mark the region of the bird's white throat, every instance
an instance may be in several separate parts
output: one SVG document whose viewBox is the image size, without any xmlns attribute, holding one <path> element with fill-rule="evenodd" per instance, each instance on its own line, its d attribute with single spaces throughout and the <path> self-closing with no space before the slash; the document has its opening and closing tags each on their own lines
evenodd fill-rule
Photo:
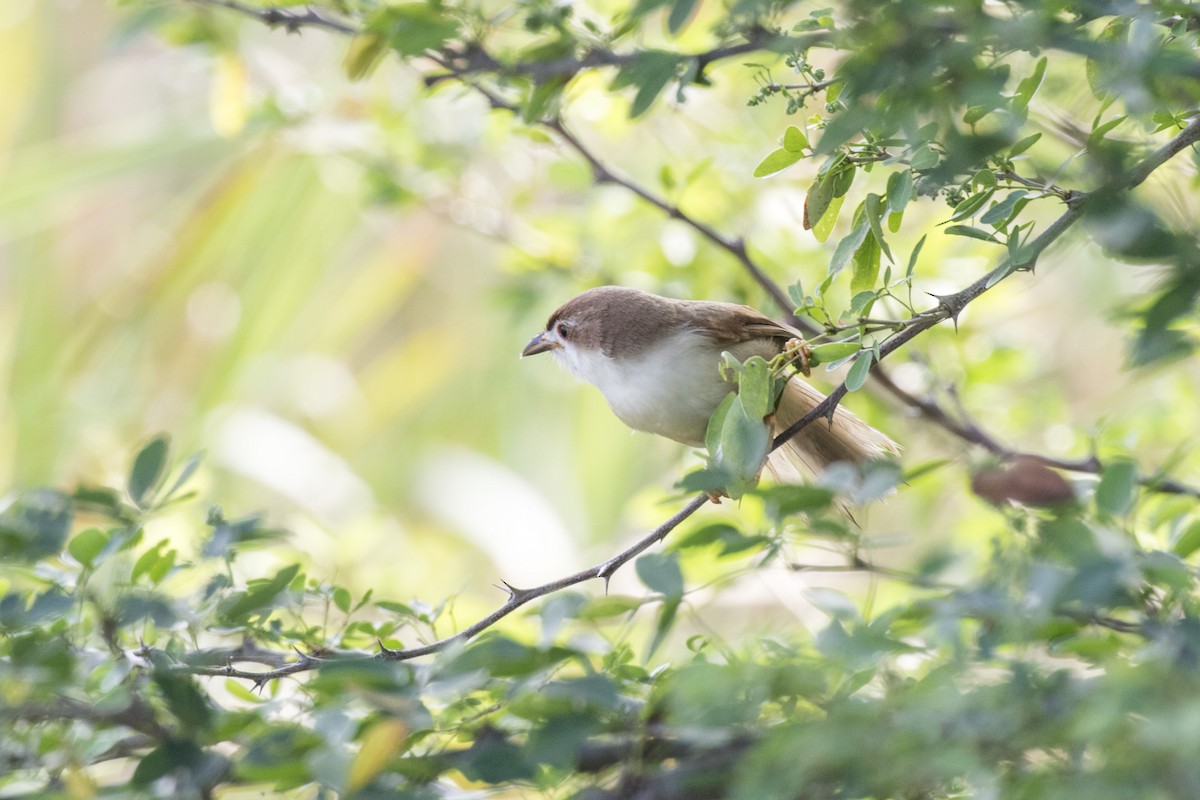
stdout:
<svg viewBox="0 0 1200 800">
<path fill-rule="evenodd" d="M 615 414 L 626 424 L 635 429 L 661 435 L 692 446 L 702 446 L 708 418 L 732 387 L 719 376 L 720 350 L 710 339 L 691 330 L 683 330 L 648 347 L 637 354 L 613 359 L 599 349 L 582 347 L 567 342 L 553 352 L 556 359 L 575 375 L 598 388 Z"/>
</svg>

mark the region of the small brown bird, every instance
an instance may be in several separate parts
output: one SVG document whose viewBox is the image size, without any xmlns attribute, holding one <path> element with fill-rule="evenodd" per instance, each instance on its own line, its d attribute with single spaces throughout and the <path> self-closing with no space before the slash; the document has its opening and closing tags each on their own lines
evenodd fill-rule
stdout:
<svg viewBox="0 0 1200 800">
<path fill-rule="evenodd" d="M 709 418 L 733 386 L 720 375 L 721 352 L 727 351 L 741 361 L 756 355 L 770 360 L 782 352 L 787 342 L 803 337 L 798 330 L 773 320 L 746 306 L 728 303 L 669 299 L 626 287 L 606 286 L 588 290 L 568 301 L 551 315 L 545 330 L 534 337 L 522 351 L 523 357 L 548 351 L 578 377 L 598 387 L 617 417 L 634 429 L 657 434 L 691 446 L 703 447 Z M 899 449 L 893 441 L 839 406 L 831 424 L 821 420 L 807 426 L 768 459 L 768 468 L 781 480 L 798 481 L 796 464 L 815 475 L 837 461 L 861 462 Z M 784 389 L 771 421 L 772 435 L 781 432 L 826 398 L 799 377 L 792 377 Z"/>
</svg>

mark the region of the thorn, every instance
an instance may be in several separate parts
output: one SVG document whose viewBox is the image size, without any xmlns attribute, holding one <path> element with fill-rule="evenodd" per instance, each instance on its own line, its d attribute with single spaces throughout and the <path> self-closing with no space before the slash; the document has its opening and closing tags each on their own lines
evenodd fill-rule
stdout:
<svg viewBox="0 0 1200 800">
<path fill-rule="evenodd" d="M 265 677 L 263 678 L 258 678 L 254 679 L 254 683 L 253 690 L 261 694 L 267 683 L 269 682 L 270 678 Z"/>
<path fill-rule="evenodd" d="M 938 301 L 938 310 L 945 315 L 945 317 L 953 322 L 957 334 L 958 330 L 958 318 L 962 310 L 962 306 L 957 306 L 951 305 L 948 301 L 956 296 L 952 295 L 946 295 L 944 296 L 926 292 L 926 294 Z"/>
<path fill-rule="evenodd" d="M 300 659 L 300 663 L 306 665 L 309 663 L 318 660 L 301 651 L 296 645 L 292 645 L 292 649 L 296 652 Z"/>
<path fill-rule="evenodd" d="M 827 421 L 830 428 L 832 428 L 834 423 L 834 417 L 836 413 L 838 406 L 835 404 L 829 408 L 829 410 L 822 415 Z"/>
<path fill-rule="evenodd" d="M 496 586 L 504 591 L 508 594 L 508 599 L 507 603 L 512 604 L 527 599 L 529 594 L 528 590 L 517 588 L 505 581 L 501 580 Z"/>
<path fill-rule="evenodd" d="M 380 651 L 380 655 L 387 658 L 394 658 L 399 651 L 391 649 L 385 646 L 381 639 L 377 639 L 377 644 Z"/>
</svg>

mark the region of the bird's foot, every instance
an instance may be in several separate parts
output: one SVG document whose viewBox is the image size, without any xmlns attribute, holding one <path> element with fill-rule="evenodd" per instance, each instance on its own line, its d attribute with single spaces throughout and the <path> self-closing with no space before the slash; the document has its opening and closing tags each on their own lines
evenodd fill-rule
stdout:
<svg viewBox="0 0 1200 800">
<path fill-rule="evenodd" d="M 811 374 L 810 362 L 812 351 L 807 342 L 801 338 L 794 338 L 787 341 L 784 346 L 783 353 L 788 362 L 794 364 L 803 375 L 807 377 Z"/>
</svg>

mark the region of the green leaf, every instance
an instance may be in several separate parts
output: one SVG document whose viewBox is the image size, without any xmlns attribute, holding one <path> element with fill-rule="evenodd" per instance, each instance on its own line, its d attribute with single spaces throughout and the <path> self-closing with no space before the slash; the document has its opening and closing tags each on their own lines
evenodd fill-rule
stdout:
<svg viewBox="0 0 1200 800">
<path fill-rule="evenodd" d="M 993 187 L 997 186 L 997 179 L 995 173 L 990 169 L 981 169 L 972 177 L 972 184 L 982 187 Z"/>
<path fill-rule="evenodd" d="M 785 148 L 779 148 L 768 155 L 757 165 L 753 173 L 754 177 L 765 177 L 776 173 L 792 165 L 803 158 L 803 152 L 789 150 Z"/>
<path fill-rule="evenodd" d="M 927 145 L 921 145 L 912 155 L 910 161 L 911 168 L 916 171 L 922 171 L 931 169 L 937 165 L 940 159 L 937 153 Z"/>
<path fill-rule="evenodd" d="M 187 483 L 197 470 L 203 460 L 204 452 L 197 452 L 188 457 L 180 471 L 179 475 L 171 486 L 163 495 L 163 503 L 170 499 Z"/>
<path fill-rule="evenodd" d="M 232 597 L 228 603 L 222 604 L 221 617 L 226 621 L 237 622 L 251 613 L 272 605 L 276 599 L 288 586 L 300 570 L 299 564 L 292 564 L 280 570 L 272 579 L 251 581 L 245 591 Z"/>
<path fill-rule="evenodd" d="M 1124 115 L 1120 115 L 1094 128 L 1088 136 L 1088 144 L 1089 148 L 1093 148 L 1101 144 L 1106 134 L 1126 121 L 1128 117 Z"/>
<path fill-rule="evenodd" d="M 836 225 L 840 210 L 845 200 L 845 195 L 840 195 L 832 198 L 818 223 L 812 227 L 812 232 L 816 240 L 822 243 L 826 241 Z"/>
<path fill-rule="evenodd" d="M 845 384 L 848 392 L 854 392 L 861 388 L 865 383 L 873 363 L 874 357 L 873 351 L 867 350 L 861 353 L 856 359 L 850 369 L 845 380 Z"/>
<path fill-rule="evenodd" d="M 495 635 L 481 638 L 470 644 L 461 652 L 444 662 L 440 662 L 438 670 L 448 675 L 462 675 L 483 670 L 495 678 L 526 676 L 551 665 L 559 663 L 571 655 L 571 651 L 556 646 L 547 649 L 530 646 L 501 635 Z M 353 670 L 364 668 L 377 669 L 381 667 L 388 670 L 380 675 L 392 683 L 396 679 L 389 664 L 375 665 L 346 663 L 346 668 Z M 336 674 L 322 669 L 322 678 Z"/>
<path fill-rule="evenodd" d="M 177 771 L 191 772 L 205 761 L 203 751 L 193 742 L 186 740 L 171 739 L 164 742 L 141 759 L 131 778 L 131 783 L 136 787 L 146 786 L 158 779 Z"/>
<path fill-rule="evenodd" d="M 797 126 L 789 126 L 786 130 L 784 135 L 783 142 L 784 149 L 793 152 L 800 152 L 810 147 L 808 140 L 804 133 Z"/>
<path fill-rule="evenodd" d="M 1000 243 L 991 233 L 975 227 L 962 225 L 953 225 L 946 228 L 945 232 L 949 235 L 962 236 L 995 243 Z"/>
<path fill-rule="evenodd" d="M 409 731 L 406 725 L 400 719 L 385 717 L 371 724 L 364 732 L 359 743 L 359 749 L 350 765 L 346 781 L 348 793 L 352 794 L 368 785 L 389 763 L 401 750 Z"/>
<path fill-rule="evenodd" d="M 728 473 L 738 482 L 749 482 L 755 479 L 765 459 L 770 442 L 769 428 L 761 416 L 755 417 L 747 415 L 740 396 L 735 398 L 724 418 L 718 447 L 715 453 L 710 453 L 717 468 Z M 727 488 L 731 496 L 737 495 L 737 487 L 732 486 Z"/>
<path fill-rule="evenodd" d="M 153 547 L 149 549 L 141 555 L 135 563 L 131 575 L 131 581 L 136 582 L 143 574 L 147 574 L 162 556 L 163 551 L 166 547 L 168 543 L 164 540 L 159 542 Z"/>
<path fill-rule="evenodd" d="M 672 550 L 681 550 L 705 547 L 720 543 L 722 555 L 734 554 L 762 546 L 768 540 L 762 536 L 747 536 L 731 525 L 724 523 L 713 523 L 691 531 L 681 538 L 674 541 Z"/>
<path fill-rule="evenodd" d="M 614 87 L 621 85 L 634 85 L 638 87 L 635 97 L 630 108 L 630 118 L 639 117 L 647 111 L 671 80 L 675 78 L 679 63 L 679 57 L 674 53 L 657 50 L 648 50 L 638 53 L 632 64 L 618 72 L 618 81 L 614 81 Z"/>
<path fill-rule="evenodd" d="M 1119 59 L 1118 51 L 1114 47 L 1108 46 L 1098 50 L 1108 56 L 1109 63 L 1103 63 L 1096 58 L 1088 57 L 1085 66 L 1085 73 L 1086 79 L 1094 95 L 1099 98 L 1109 90 L 1112 79 L 1108 73 L 1118 65 L 1110 63 Z M 1097 44 L 1111 45 L 1125 38 L 1130 26 L 1130 18 L 1125 16 L 1116 16 L 1108 23 L 1096 39 Z"/>
<path fill-rule="evenodd" d="M 699 0 L 675 0 L 672 6 L 667 23 L 669 32 L 673 35 L 677 35 L 685 26 L 692 17 L 695 10 L 699 4 Z"/>
<path fill-rule="evenodd" d="M 972 216 L 980 210 L 995 193 L 995 188 L 988 188 L 976 193 L 965 199 L 956 206 L 950 221 L 959 221 Z"/>
<path fill-rule="evenodd" d="M 677 554 L 673 553 L 647 553 L 636 560 L 635 569 L 639 578 L 646 587 L 670 599 L 677 600 L 683 597 L 684 589 L 684 581 Z"/>
<path fill-rule="evenodd" d="M 802 282 L 798 280 L 787 287 L 788 295 L 795 308 L 802 308 L 805 304 L 805 296 Z"/>
<path fill-rule="evenodd" d="M 1022 80 L 1018 85 L 1015 97 L 1015 107 L 1020 111 L 1024 111 L 1043 82 L 1048 60 L 1044 55 L 1037 63 L 1032 74 Z"/>
<path fill-rule="evenodd" d="M 719 448 L 725 419 L 737 397 L 737 393 L 731 391 L 717 407 L 710 417 L 706 433 L 706 448 L 710 454 L 715 454 Z"/>
<path fill-rule="evenodd" d="M 742 406 L 748 417 L 762 419 L 772 412 L 775 404 L 772 386 L 770 365 L 761 357 L 753 356 L 744 363 L 739 378 L 738 390 Z"/>
<path fill-rule="evenodd" d="M 227 678 L 224 684 L 224 689 L 232 696 L 244 702 L 258 705 L 267 702 L 269 699 L 254 692 L 249 689 L 244 681 L 240 679 Z"/>
<path fill-rule="evenodd" d="M 762 497 L 772 517 L 780 520 L 791 515 L 824 510 L 832 504 L 835 494 L 831 489 L 812 485 L 782 485 L 756 489 L 755 494 Z"/>
<path fill-rule="evenodd" d="M 1127 513 L 1132 507 L 1135 499 L 1138 482 L 1137 464 L 1131 460 L 1119 459 L 1112 461 L 1105 465 L 1096 489 L 1095 500 L 1098 510 L 1114 516 L 1121 516 Z"/>
<path fill-rule="evenodd" d="M 927 234 L 922 236 L 913 250 L 910 257 L 906 273 L 907 277 L 911 278 L 915 270 L 916 265 L 918 261 L 920 253 L 926 241 Z"/>
<path fill-rule="evenodd" d="M 857 172 L 857 167 L 847 162 L 844 162 L 835 169 L 830 169 L 829 172 L 832 178 L 832 183 L 833 193 L 835 197 L 841 197 L 846 195 L 852 186 Z"/>
<path fill-rule="evenodd" d="M 888 206 L 894 213 L 902 213 L 911 199 L 914 186 L 911 170 L 899 170 L 891 174 L 888 179 L 886 193 L 888 201 Z"/>
<path fill-rule="evenodd" d="M 654 635 L 647 647 L 646 658 L 651 659 L 669 634 L 675 622 L 680 602 L 679 598 L 668 598 L 661 606 L 656 622 Z"/>
<path fill-rule="evenodd" d="M 151 504 L 154 492 L 165 475 L 169 451 L 169 436 L 159 435 L 149 441 L 136 456 L 128 478 L 127 486 L 130 497 L 138 507 L 145 509 Z"/>
<path fill-rule="evenodd" d="M 334 589 L 332 597 L 334 603 L 337 608 L 344 613 L 349 613 L 352 600 L 352 596 L 346 588 L 339 586 Z"/>
<path fill-rule="evenodd" d="M 825 173 L 816 179 L 807 193 L 804 206 L 804 228 L 813 229 L 820 223 L 835 195 L 835 181 L 830 173 Z"/>
<path fill-rule="evenodd" d="M 815 607 L 832 618 L 851 621 L 859 621 L 861 617 L 857 605 L 850 597 L 835 589 L 823 587 L 815 587 L 802 591 L 804 598 Z"/>
<path fill-rule="evenodd" d="M 906 483 L 910 483 L 923 476 L 945 467 L 953 462 L 948 459 L 935 459 L 920 464 L 904 472 L 901 479 Z"/>
<path fill-rule="evenodd" d="M 874 288 L 878 278 L 881 261 L 881 248 L 878 239 L 872 236 L 865 239 L 853 257 L 853 268 L 850 287 L 852 293 L 856 295 L 863 293 L 870 293 Z"/>
<path fill-rule="evenodd" d="M 149 568 L 147 573 L 152 583 L 157 584 L 161 582 L 170 572 L 175 565 L 177 552 L 174 548 L 165 551 Z"/>
<path fill-rule="evenodd" d="M 1008 154 L 1009 158 L 1013 158 L 1023 153 L 1035 144 L 1041 137 L 1042 133 L 1035 133 L 1019 141 L 1011 147 Z"/>
<path fill-rule="evenodd" d="M 869 314 L 870 309 L 877 297 L 876 291 L 871 290 L 856 291 L 851 300 L 848 309 L 848 313 L 852 316 L 863 316 Z"/>
<path fill-rule="evenodd" d="M 853 256 L 862 245 L 869 231 L 869 224 L 863 219 L 853 231 L 839 242 L 831 259 L 828 276 L 833 277 L 840 273 L 850 261 Z"/>
<path fill-rule="evenodd" d="M 465 753 L 459 755 L 456 760 L 462 773 L 470 780 L 494 784 L 528 780 L 535 775 L 535 767 L 527 761 L 519 747 L 498 735 L 485 738 L 477 738 Z"/>
<path fill-rule="evenodd" d="M 1200 519 L 1191 523 L 1178 538 L 1172 546 L 1172 551 L 1182 558 L 1186 558 L 1200 548 Z"/>
<path fill-rule="evenodd" d="M 564 76 L 556 76 L 535 85 L 527 98 L 521 107 L 521 119 L 527 123 L 534 123 L 546 116 L 547 109 L 552 107 L 559 99 L 568 82 L 568 78 Z"/>
<path fill-rule="evenodd" d="M 603 620 L 628 614 L 638 609 L 647 601 L 641 598 L 624 595 L 608 595 L 596 598 L 587 604 L 580 613 L 580 619 L 589 620 Z"/>
<path fill-rule="evenodd" d="M 190 731 L 205 730 L 211 726 L 213 719 L 213 711 L 207 695 L 199 690 L 191 676 L 168 667 L 153 670 L 153 679 L 172 714 Z"/>
<path fill-rule="evenodd" d="M 368 32 L 352 37 L 342 60 L 342 67 L 347 77 L 352 81 L 358 81 L 370 74 L 377 66 L 388 51 L 387 42 L 383 36 L 375 33 Z"/>
<path fill-rule="evenodd" d="M 1014 190 L 1005 199 L 989 208 L 980 218 L 979 222 L 1001 229 L 1006 226 L 1013 216 L 1021 211 L 1019 204 L 1029 196 L 1025 190 Z"/>
<path fill-rule="evenodd" d="M 74 514 L 71 504 L 66 496 L 51 490 L 34 490 L 20 495 L 14 504 L 0 513 L 0 557 L 6 561 L 32 561 L 60 553 L 69 535 Z"/>
<path fill-rule="evenodd" d="M 368 22 L 367 30 L 383 36 L 390 47 L 402 56 L 420 56 L 427 50 L 439 50 L 458 33 L 458 22 L 442 10 L 426 3 L 410 3 L 387 6 L 379 10 Z"/>
<path fill-rule="evenodd" d="M 859 351 L 861 347 L 859 342 L 832 342 L 811 347 L 810 364 L 814 366 L 821 364 L 826 364 L 835 362 L 853 355 Z"/>
<path fill-rule="evenodd" d="M 95 528 L 88 528 L 72 538 L 68 545 L 68 551 L 73 558 L 85 567 L 91 568 L 96 558 L 103 550 L 110 540 L 109 535 Z"/>
<path fill-rule="evenodd" d="M 869 193 L 864 202 L 865 210 L 864 212 L 872 233 L 879 247 L 887 257 L 889 262 L 893 262 L 890 249 L 884 237 L 880 224 L 884 211 L 882 203 L 883 198 L 874 193 Z"/>
</svg>

